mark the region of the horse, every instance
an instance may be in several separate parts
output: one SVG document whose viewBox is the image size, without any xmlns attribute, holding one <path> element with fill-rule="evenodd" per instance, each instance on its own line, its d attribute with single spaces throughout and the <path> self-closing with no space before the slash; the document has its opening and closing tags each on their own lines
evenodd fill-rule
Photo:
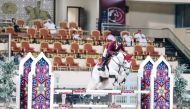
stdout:
<svg viewBox="0 0 190 109">
<path fill-rule="evenodd" d="M 120 85 L 120 83 L 125 82 L 125 79 L 128 74 L 129 74 L 131 62 L 131 58 L 132 56 L 122 51 L 119 51 L 117 54 L 117 55 L 112 56 L 110 60 L 106 66 L 105 67 L 105 71 L 100 71 L 97 69 L 101 66 L 98 64 L 96 64 L 93 69 L 91 73 L 91 78 L 88 84 L 87 89 L 88 90 L 96 90 L 105 89 L 109 82 L 109 79 L 114 77 L 115 79 L 115 80 L 112 84 L 114 85 L 117 81 Z"/>
</svg>

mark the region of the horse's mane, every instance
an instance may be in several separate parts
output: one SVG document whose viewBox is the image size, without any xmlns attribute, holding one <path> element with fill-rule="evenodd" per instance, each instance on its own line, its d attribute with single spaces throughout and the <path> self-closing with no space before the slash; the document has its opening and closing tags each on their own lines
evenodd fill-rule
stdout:
<svg viewBox="0 0 190 109">
<path fill-rule="evenodd" d="M 130 62 L 133 55 L 131 55 L 126 52 L 120 50 L 119 52 L 123 54 L 124 58 L 124 60 L 128 60 L 126 61 Z"/>
</svg>

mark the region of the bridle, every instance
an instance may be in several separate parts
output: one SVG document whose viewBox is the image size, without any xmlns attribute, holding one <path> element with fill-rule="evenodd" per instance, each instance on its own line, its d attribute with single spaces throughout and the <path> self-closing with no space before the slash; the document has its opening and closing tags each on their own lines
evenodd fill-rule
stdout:
<svg viewBox="0 0 190 109">
<path fill-rule="evenodd" d="M 125 69 L 123 70 L 125 71 L 129 69 L 131 68 L 129 68 L 124 66 L 124 64 L 126 62 L 122 61 L 124 62 L 121 62 L 117 56 L 116 57 L 119 62 L 118 64 L 115 60 L 113 59 L 115 58 L 112 58 L 113 62 L 115 62 L 119 67 L 118 73 L 120 73 L 121 68 Z M 120 63 L 124 63 L 123 64 L 119 64 Z"/>
</svg>

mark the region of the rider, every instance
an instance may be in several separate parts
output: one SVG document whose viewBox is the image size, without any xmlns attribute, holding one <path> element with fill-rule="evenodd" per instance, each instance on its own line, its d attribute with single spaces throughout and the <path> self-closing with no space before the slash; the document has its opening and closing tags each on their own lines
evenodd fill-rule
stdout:
<svg viewBox="0 0 190 109">
<path fill-rule="evenodd" d="M 116 40 L 114 41 L 109 42 L 108 44 L 104 50 L 104 52 L 102 58 L 102 64 L 100 68 L 97 69 L 100 70 L 105 71 L 105 66 L 107 63 L 109 59 L 112 55 L 117 55 L 117 53 L 120 49 L 121 50 L 125 52 L 124 46 L 123 46 L 122 42 L 122 38 L 120 36 L 116 37 Z"/>
</svg>

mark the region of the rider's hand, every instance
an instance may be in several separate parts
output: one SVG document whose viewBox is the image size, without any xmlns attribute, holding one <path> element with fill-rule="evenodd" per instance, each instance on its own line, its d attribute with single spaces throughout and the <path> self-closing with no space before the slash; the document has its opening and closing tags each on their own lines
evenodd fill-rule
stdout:
<svg viewBox="0 0 190 109">
<path fill-rule="evenodd" d="M 113 52 L 113 56 L 114 54 L 115 56 L 119 53 L 117 52 Z"/>
</svg>

